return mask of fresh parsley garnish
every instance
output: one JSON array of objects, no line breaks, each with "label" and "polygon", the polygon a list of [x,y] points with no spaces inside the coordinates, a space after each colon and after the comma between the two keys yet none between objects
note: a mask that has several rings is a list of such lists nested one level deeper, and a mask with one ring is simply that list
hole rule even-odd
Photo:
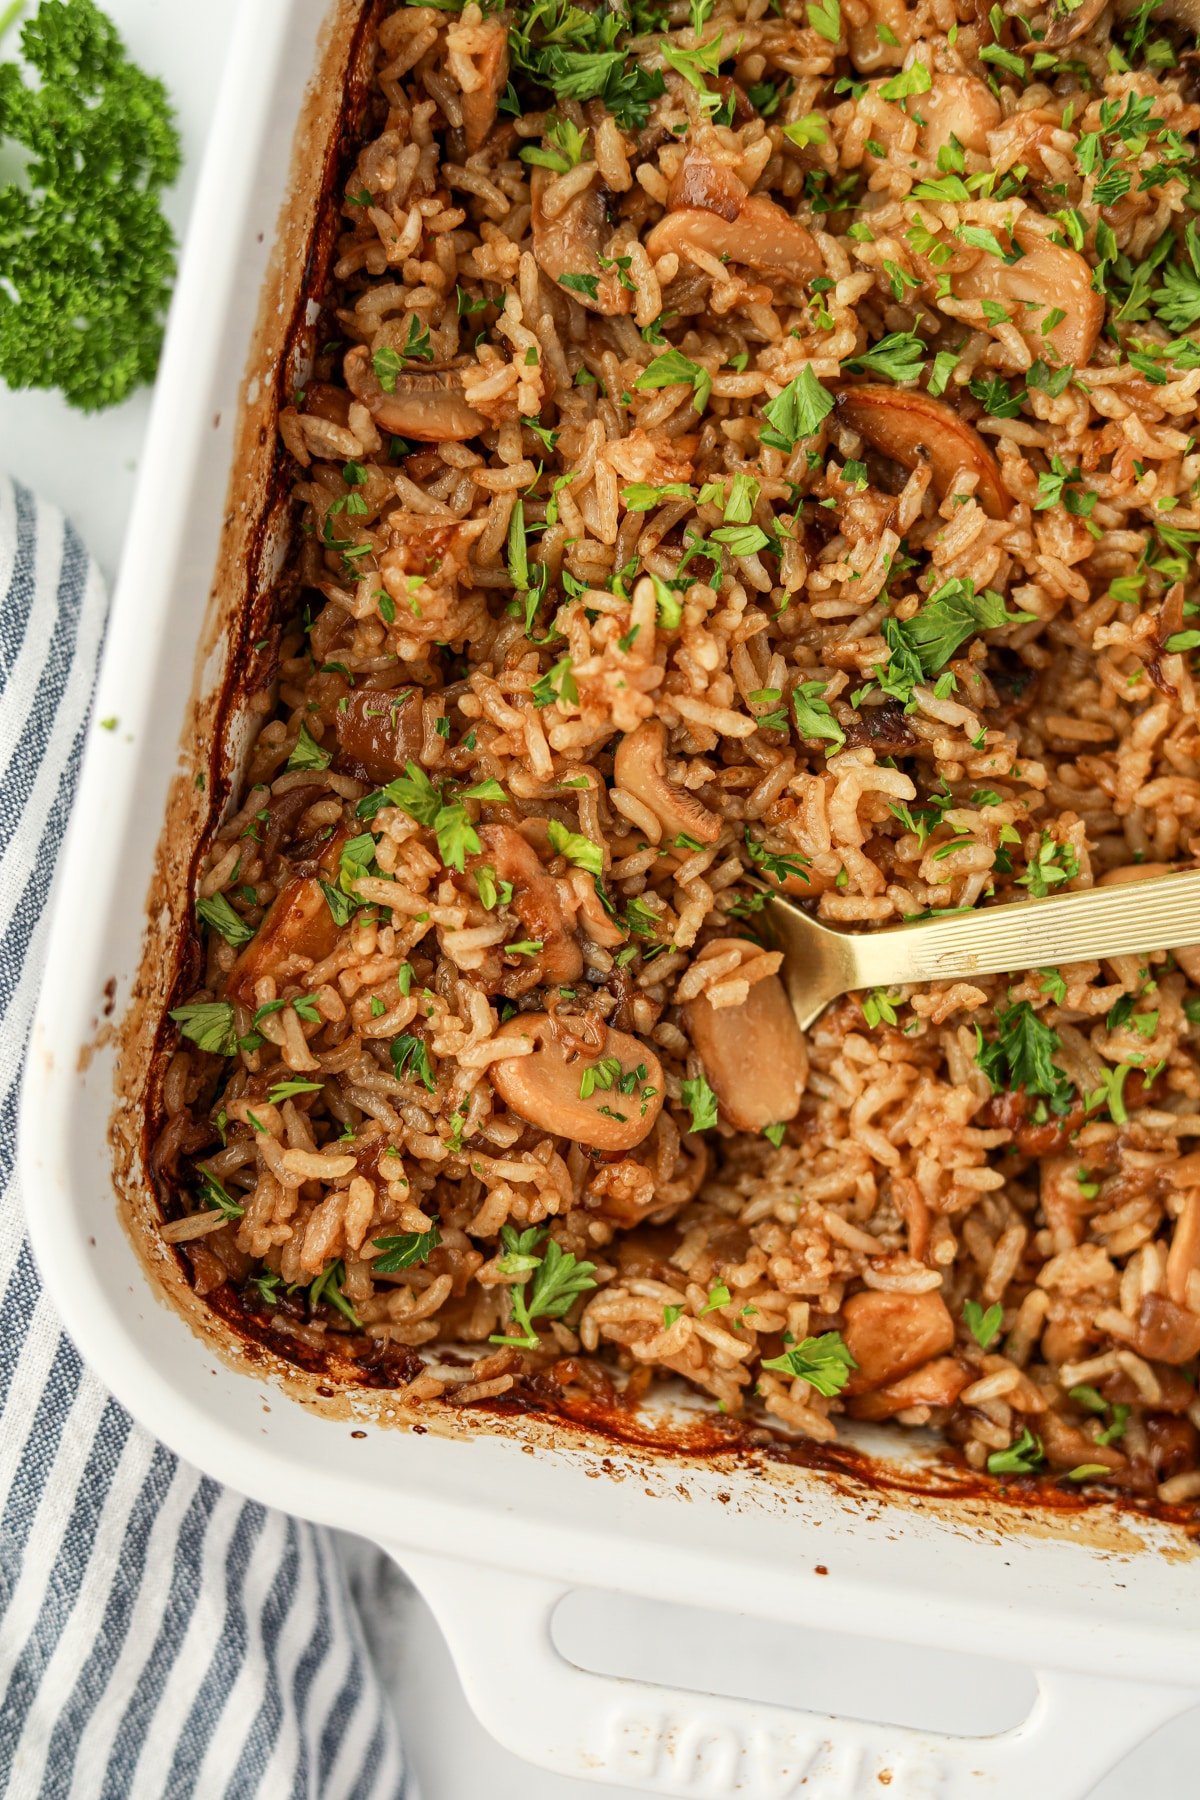
[{"label": "fresh parsley garnish", "polygon": [[[161,207],[161,195],[180,172],[180,142],[164,85],[131,62],[115,26],[91,0],[45,0],[21,28],[21,51],[37,81],[27,84],[15,61],[0,65],[0,139],[25,151],[18,176],[0,190],[0,379],[13,388],[60,388],[71,405],[88,412],[111,406],[154,377],[175,269],[174,235]],[[6,7],[3,22],[12,23],[20,7]]]},{"label": "fresh parsley garnish", "polygon": [[238,1048],[232,1003],[227,1001],[191,1002],[171,1010],[167,1016],[180,1025],[182,1034],[206,1053],[233,1056]]},{"label": "fresh parsley garnish", "polygon": [[963,1319],[981,1349],[986,1352],[997,1339],[1003,1323],[1003,1308],[998,1304],[990,1305],[985,1311],[979,1302],[968,1298],[963,1305]]},{"label": "fresh parsley garnish", "polygon": [[798,731],[805,739],[829,741],[838,749],[846,742],[845,733],[833,714],[827,701],[823,698],[827,684],[813,680],[798,684],[792,695],[792,705]]},{"label": "fresh parsley garnish", "polygon": [[548,837],[553,848],[574,864],[595,876],[600,876],[603,868],[603,853],[599,845],[585,835],[573,832],[557,820],[551,819],[548,824]]},{"label": "fresh parsley garnish", "polygon": [[323,771],[328,767],[332,759],[332,752],[324,749],[311,735],[303,721],[300,725],[297,741],[289,757],[286,765],[289,770],[304,770]]},{"label": "fresh parsley garnish", "polygon": [[1074,1097],[1074,1088],[1065,1074],[1053,1061],[1062,1044],[1058,1032],[1042,1021],[1028,1001],[1022,1001],[996,1010],[997,1036],[987,1041],[976,1026],[977,1045],[975,1060],[989,1078],[994,1091],[1022,1087],[1030,1094],[1047,1097],[1054,1112],[1068,1111]]},{"label": "fresh parsley garnish", "polygon": [[690,1130],[697,1133],[716,1127],[718,1116],[717,1097],[704,1076],[700,1075],[694,1078],[685,1078],[681,1083],[681,1093],[684,1103],[689,1107],[691,1114]]},{"label": "fresh parsley garnish", "polygon": [[705,368],[688,358],[674,347],[655,358],[637,378],[633,386],[640,390],[651,390],[677,385],[690,385],[693,389],[693,408],[698,413],[704,412],[712,388],[713,377]]},{"label": "fresh parsley garnish", "polygon": [[802,439],[814,435],[834,406],[834,398],[813,373],[811,366],[806,365],[762,410],[768,427],[760,433],[761,442],[790,453]]},{"label": "fresh parsley garnish", "polygon": [[763,1359],[761,1368],[805,1381],[824,1397],[831,1398],[841,1393],[848,1383],[852,1373],[858,1366],[839,1332],[831,1331],[815,1337],[809,1337],[787,1349],[778,1357]]},{"label": "fresh parsley garnish", "polygon": [[236,912],[226,895],[217,894],[205,899],[196,900],[196,911],[199,918],[216,931],[233,947],[239,947],[250,941],[255,934],[255,930]]},{"label": "fresh parsley garnish", "polygon": [[390,1046],[390,1055],[396,1079],[401,1079],[407,1071],[420,1080],[430,1093],[436,1089],[436,1083],[425,1041],[415,1034],[405,1033],[393,1040]]},{"label": "fresh parsley garnish", "polygon": [[875,373],[897,382],[913,381],[919,378],[925,367],[923,342],[913,330],[890,333],[868,350],[849,359],[843,366],[847,370],[859,373]]},{"label": "fresh parsley garnish", "polygon": [[1045,1461],[1043,1443],[1026,1425],[1019,1438],[1006,1449],[991,1453],[987,1459],[987,1470],[993,1474],[1033,1474]]},{"label": "fresh parsley garnish", "polygon": [[371,1268],[374,1273],[388,1274],[400,1271],[425,1261],[441,1242],[436,1218],[427,1231],[407,1233],[395,1236],[372,1239],[374,1246],[384,1251],[383,1255],[372,1261]]},{"label": "fresh parsley garnish", "polygon": [[514,1251],[533,1267],[529,1283],[509,1289],[512,1322],[517,1326],[519,1335],[493,1334],[488,1342],[530,1350],[540,1347],[533,1321],[539,1318],[562,1319],[579,1296],[595,1287],[595,1265],[589,1261],[579,1261],[552,1238],[547,1241],[544,1257],[534,1259],[529,1250],[518,1248]]},{"label": "fresh parsley garnish", "polygon": [[357,1329],[361,1329],[361,1322],[342,1290],[346,1275],[344,1263],[340,1260],[335,1260],[328,1265],[309,1287],[309,1308],[314,1312],[321,1303],[328,1304],[340,1313]]}]

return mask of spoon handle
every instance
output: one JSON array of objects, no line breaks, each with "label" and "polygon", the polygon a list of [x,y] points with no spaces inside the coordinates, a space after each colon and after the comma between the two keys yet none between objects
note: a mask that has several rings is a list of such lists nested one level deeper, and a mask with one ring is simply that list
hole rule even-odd
[{"label": "spoon handle", "polygon": [[1200,942],[1200,869],[1112,886],[1099,887],[918,922],[854,937],[855,987],[904,982],[921,982],[1018,971],[1101,957],[1170,949]]},{"label": "spoon handle", "polygon": [[1200,873],[1199,869],[1118,885],[1100,887],[923,920],[872,932],[848,933],[821,926],[783,899],[769,901],[770,918],[786,954],[785,980],[800,1023],[807,1028],[834,997],[855,990],[1021,971],[1100,957],[1134,954],[1200,944]]}]

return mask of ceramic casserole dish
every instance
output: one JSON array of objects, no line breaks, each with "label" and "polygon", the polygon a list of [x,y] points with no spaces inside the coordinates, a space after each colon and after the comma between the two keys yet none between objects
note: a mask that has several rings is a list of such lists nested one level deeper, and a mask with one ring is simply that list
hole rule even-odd
[{"label": "ceramic casserole dish", "polygon": [[[334,1391],[224,1333],[152,1230],[155,1208],[142,1159],[143,1084],[172,976],[172,951],[209,802],[201,779],[215,756],[234,765],[247,736],[239,712],[217,744],[217,702],[283,557],[285,519],[274,471],[276,397],[303,374],[284,353],[316,244],[319,199],[343,129],[342,98],[363,49],[363,0],[256,0],[242,9],[189,233],[97,695],[96,717],[116,716],[119,730],[92,734],[64,860],[22,1107],[22,1161],[31,1235],[45,1282],[81,1352],[124,1405],[182,1457],[256,1499],[375,1540],[400,1560],[435,1608],[478,1716],[511,1749],[554,1770],[666,1795],[830,1796],[1084,1796],[1119,1756],[1200,1691],[1200,1562],[1183,1530],[1097,1505],[1045,1513],[954,1490],[926,1462],[881,1482],[742,1455],[689,1455],[609,1442],[535,1416],[404,1414],[386,1391]],[[585,1671],[556,1648],[554,1613],[578,1588],[706,1609],[694,1649],[741,1617],[768,1642],[779,1625],[885,1643],[958,1659],[985,1684],[1006,1668],[1035,1671],[1037,1693],[1021,1722],[975,1737],[876,1721],[903,1716],[883,1690],[847,1695],[846,1716],[798,1709],[805,1681],[769,1689],[788,1705],[706,1692],[703,1654],[688,1686]]]}]

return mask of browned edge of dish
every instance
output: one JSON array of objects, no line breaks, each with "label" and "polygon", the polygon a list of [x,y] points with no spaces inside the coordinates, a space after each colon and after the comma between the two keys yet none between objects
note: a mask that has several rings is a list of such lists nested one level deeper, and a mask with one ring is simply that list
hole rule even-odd
[{"label": "browned edge of dish", "polygon": [[823,1446],[704,1412],[640,1413],[535,1388],[482,1406],[410,1405],[345,1355],[335,1337],[324,1357],[308,1350],[281,1357],[267,1331],[228,1288],[202,1300],[192,1289],[183,1252],[162,1242],[150,1153],[161,1119],[162,1082],[172,1049],[165,1008],[195,980],[202,955],[189,904],[196,869],[236,784],[246,721],[274,681],[279,628],[293,596],[283,569],[292,522],[287,463],[277,432],[278,413],[304,378],[317,328],[306,320],[306,297],[324,288],[336,245],[341,188],[369,98],[374,30],[389,0],[330,0],[293,143],[291,174],[266,275],[241,389],[222,535],[194,663],[193,687],[147,899],[144,949],[130,1002],[115,1034],[115,1104],[109,1130],[120,1215],[154,1290],[179,1310],[217,1358],[239,1372],[279,1386],[291,1399],[351,1427],[392,1426],[443,1437],[504,1436],[531,1450],[585,1453],[591,1473],[641,1481],[652,1495],[686,1494],[689,1470],[730,1476],[731,1488],[717,1497],[736,1511],[802,1500],[809,1481],[829,1483],[864,1512],[931,1512],[959,1529],[995,1542],[1014,1532],[1075,1542],[1115,1556],[1146,1550],[1140,1521],[1179,1527],[1156,1551],[1176,1557],[1200,1554],[1194,1509],[1087,1494],[1031,1476],[1000,1490],[947,1451],[905,1461],[870,1455],[846,1441]]},{"label": "browned edge of dish", "polygon": [[[266,272],[240,390],[220,542],[194,659],[192,691],[180,732],[179,755],[146,899],[143,950],[127,1008],[114,1031],[104,1027],[83,1060],[109,1035],[115,1036],[114,1107],[108,1127],[119,1212],[146,1273],[213,1348],[242,1368],[252,1344],[237,1341],[190,1285],[185,1257],[162,1241],[157,1228],[162,1214],[151,1171],[150,1151],[161,1119],[163,1077],[172,1052],[166,1008],[194,976],[202,954],[189,904],[196,870],[237,782],[245,721],[274,681],[280,619],[288,610],[288,585],[280,577],[292,524],[285,459],[276,428],[280,407],[293,392],[311,355],[314,327],[305,321],[307,295],[324,284],[337,242],[337,191],[369,93],[375,24],[387,0],[329,0],[292,145],[289,179]],[[274,1373],[289,1368],[280,1358],[268,1358]]]}]

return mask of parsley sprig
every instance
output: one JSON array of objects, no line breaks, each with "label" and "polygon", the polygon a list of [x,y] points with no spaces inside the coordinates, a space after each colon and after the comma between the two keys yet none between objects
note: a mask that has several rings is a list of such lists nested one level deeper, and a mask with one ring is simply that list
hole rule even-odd
[{"label": "parsley sprig", "polygon": [[831,1331],[816,1337],[808,1337],[798,1344],[794,1344],[777,1357],[763,1359],[761,1368],[805,1381],[824,1397],[831,1398],[841,1393],[858,1365],[839,1332]]},{"label": "parsley sprig", "polygon": [[547,1241],[544,1256],[536,1257],[532,1252],[541,1235],[540,1231],[518,1233],[511,1227],[502,1227],[501,1238],[506,1253],[501,1259],[501,1268],[506,1273],[532,1271],[531,1280],[509,1289],[512,1322],[519,1328],[516,1335],[493,1334],[488,1342],[528,1350],[536,1350],[541,1344],[533,1325],[536,1319],[562,1319],[580,1295],[596,1287],[593,1262],[578,1260],[551,1238]]}]

